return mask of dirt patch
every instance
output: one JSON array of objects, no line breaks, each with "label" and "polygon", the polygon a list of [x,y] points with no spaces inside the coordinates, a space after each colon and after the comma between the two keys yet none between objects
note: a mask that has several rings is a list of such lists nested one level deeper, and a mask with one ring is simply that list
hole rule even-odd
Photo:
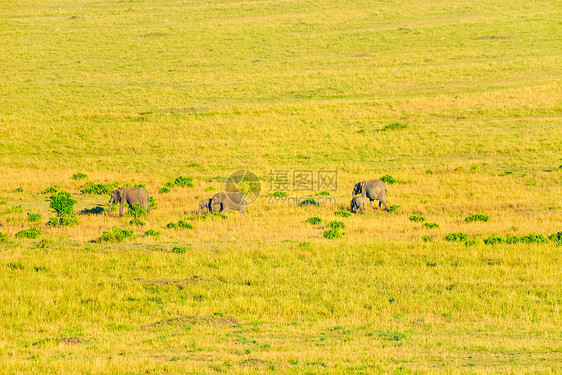
[{"label": "dirt patch", "polygon": [[160,279],[148,279],[138,278],[134,280],[146,286],[170,285],[183,286],[190,284],[202,281],[202,278],[195,276],[190,277],[192,278],[176,280],[162,278]]},{"label": "dirt patch", "polygon": [[143,326],[142,329],[150,329],[168,326],[198,325],[230,326],[237,325],[239,321],[237,318],[229,316],[213,315],[201,315],[199,316],[187,316],[163,320],[147,325]]}]

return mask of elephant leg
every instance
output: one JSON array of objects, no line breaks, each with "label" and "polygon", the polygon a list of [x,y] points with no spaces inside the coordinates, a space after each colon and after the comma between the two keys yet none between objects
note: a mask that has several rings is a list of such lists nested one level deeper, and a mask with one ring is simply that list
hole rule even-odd
[{"label": "elephant leg", "polygon": [[121,218],[123,215],[123,201],[121,201],[120,206],[119,214]]},{"label": "elephant leg", "polygon": [[380,205],[384,206],[384,210],[387,211],[389,211],[386,204],[386,199],[383,197],[379,202],[379,208],[382,206]]},{"label": "elephant leg", "polygon": [[239,211],[241,215],[245,215],[246,214],[246,210],[245,206],[240,206],[239,209]]}]

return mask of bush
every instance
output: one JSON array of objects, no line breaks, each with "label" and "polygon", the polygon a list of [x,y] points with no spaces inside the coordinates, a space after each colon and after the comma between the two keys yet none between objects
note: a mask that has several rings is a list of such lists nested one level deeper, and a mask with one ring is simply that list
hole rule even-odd
[{"label": "bush", "polygon": [[318,224],[322,222],[322,219],[319,217],[310,217],[306,219],[306,222],[314,225]]},{"label": "bush", "polygon": [[174,181],[174,186],[185,187],[194,187],[193,179],[190,177],[178,176]]},{"label": "bush", "polygon": [[91,182],[87,182],[84,187],[81,191],[82,194],[86,194],[99,195],[110,194],[119,186],[115,183],[107,184],[96,184]]},{"label": "bush", "polygon": [[409,218],[410,221],[418,222],[422,222],[426,220],[423,216],[415,215],[411,215]]},{"label": "bush", "polygon": [[151,229],[144,232],[145,237],[146,236],[152,236],[157,238],[161,236],[161,233],[162,232]]},{"label": "bush", "polygon": [[480,221],[485,222],[489,221],[489,216],[485,215],[478,214],[474,214],[465,218],[466,223],[467,222]]},{"label": "bush", "polygon": [[506,238],[506,243],[510,244],[514,244],[520,242],[520,238],[517,236],[512,235],[508,235]]},{"label": "bush", "polygon": [[319,205],[317,201],[313,198],[311,197],[309,197],[305,199],[298,205],[302,206],[311,205],[317,206]]},{"label": "bush", "polygon": [[344,235],[341,233],[340,233],[338,229],[333,229],[333,228],[323,232],[323,237],[329,239],[333,239],[340,238]]},{"label": "bush", "polygon": [[212,186],[209,186],[204,190],[209,191],[215,191],[216,189],[216,188]]},{"label": "bush", "polygon": [[506,242],[506,239],[500,236],[489,236],[488,238],[484,239],[484,243],[490,245],[504,243]]},{"label": "bush", "polygon": [[58,192],[55,196],[51,197],[51,201],[50,206],[59,217],[74,216],[74,205],[77,201],[73,199],[71,194],[67,192]]},{"label": "bush", "polygon": [[471,246],[476,245],[479,243],[475,240],[470,240],[470,239],[464,242],[465,246]]},{"label": "bush", "polygon": [[338,210],[334,212],[335,215],[340,216],[346,218],[350,217],[352,214],[349,212],[345,210]]},{"label": "bush", "polygon": [[388,207],[390,213],[391,212],[396,212],[400,207],[400,205],[390,205],[392,206]]},{"label": "bush", "polygon": [[448,241],[453,241],[460,242],[468,240],[468,235],[464,233],[460,232],[456,233],[450,233],[445,236],[445,240]]},{"label": "bush", "polygon": [[90,209],[84,209],[80,212],[83,214],[92,215],[97,215],[104,214],[105,212],[105,208],[103,207],[98,206]]},{"label": "bush", "polygon": [[151,211],[157,209],[158,209],[158,205],[156,199],[151,196],[150,198],[149,196],[149,210]]},{"label": "bush", "polygon": [[13,191],[16,193],[21,193],[25,190],[22,189],[24,188],[20,186],[20,187],[17,188]]},{"label": "bush", "polygon": [[562,242],[562,231],[551,235],[549,237],[550,240],[556,242]]},{"label": "bush", "polygon": [[530,243],[545,243],[549,242],[549,238],[548,238],[543,235],[538,235],[534,233],[531,233],[526,236],[522,237],[519,238],[520,242],[529,244]]},{"label": "bush", "polygon": [[399,123],[400,122],[395,122],[385,126],[380,130],[382,131],[395,130],[399,130],[408,128],[408,125]]},{"label": "bush", "polygon": [[425,235],[423,237],[422,235],[422,240],[425,242],[432,242],[433,240],[433,238],[431,236]]},{"label": "bush", "polygon": [[337,221],[332,221],[328,223],[328,227],[332,229],[336,229],[345,228],[344,222],[340,221],[335,220]]},{"label": "bush", "polygon": [[440,227],[439,224],[432,222],[425,222],[427,223],[423,223],[422,226],[429,229],[438,228]]},{"label": "bush", "polygon": [[87,175],[83,173],[77,173],[72,176],[73,181],[74,180],[78,180],[87,178]]},{"label": "bush", "polygon": [[179,228],[186,229],[192,229],[194,228],[193,224],[183,220],[179,220],[177,224]]},{"label": "bush", "polygon": [[330,192],[328,191],[321,191],[316,194],[314,195],[319,196],[330,196]]},{"label": "bush", "polygon": [[199,218],[203,219],[217,217],[225,219],[227,217],[224,213],[218,212],[210,212],[208,213],[204,213],[199,216]]},{"label": "bush", "polygon": [[173,253],[182,254],[187,252],[187,247],[173,247],[172,251]]},{"label": "bush", "polygon": [[279,198],[283,198],[288,196],[288,193],[286,192],[280,191],[276,191],[274,192],[269,194],[270,197]]},{"label": "bush", "polygon": [[170,193],[171,191],[172,190],[168,187],[165,186],[159,189],[159,193],[163,193],[162,194],[166,193]]},{"label": "bush", "polygon": [[39,213],[27,213],[27,220],[30,222],[38,222],[42,220],[42,215]]},{"label": "bush", "polygon": [[56,193],[60,190],[60,186],[56,185],[52,185],[54,186],[47,187],[44,191],[43,193],[46,194],[51,194]]},{"label": "bush", "polygon": [[399,183],[399,180],[398,180],[388,174],[383,176],[379,179],[382,181],[389,184]]},{"label": "bush", "polygon": [[74,217],[53,217],[49,219],[49,220],[46,224],[47,226],[52,227],[57,227],[70,226],[78,224],[78,220]]},{"label": "bush", "polygon": [[16,233],[15,236],[17,238],[24,238],[35,239],[40,235],[42,234],[42,230],[37,228],[31,228],[29,229],[23,230]]},{"label": "bush", "polygon": [[0,243],[4,242],[8,242],[9,238],[9,236],[7,234],[0,232]]},{"label": "bush", "polygon": [[130,239],[134,237],[133,230],[126,230],[118,228],[112,228],[112,231],[104,231],[100,237],[96,241],[97,243],[108,242],[116,243],[121,242],[126,239]]},{"label": "bush", "polygon": [[172,229],[174,229],[178,227],[177,223],[173,222],[171,222],[167,224],[167,228]]},{"label": "bush", "polygon": [[147,213],[144,208],[139,204],[141,203],[135,203],[126,213],[127,216],[132,216],[133,218],[134,219],[130,221],[130,224],[137,225],[144,225],[144,224],[141,220],[141,218],[147,215]]},{"label": "bush", "polygon": [[46,239],[43,238],[34,246],[39,249],[43,249],[47,248],[50,243],[50,241]]}]

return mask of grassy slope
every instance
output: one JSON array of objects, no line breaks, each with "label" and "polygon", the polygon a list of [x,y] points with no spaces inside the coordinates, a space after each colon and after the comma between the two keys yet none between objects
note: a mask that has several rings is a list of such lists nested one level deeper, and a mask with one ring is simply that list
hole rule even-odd
[{"label": "grassy slope", "polygon": [[[364,372],[560,372],[560,250],[554,245],[456,245],[441,240],[447,233],[462,231],[480,241],[489,235],[551,233],[561,230],[561,154],[562,147],[560,23],[556,2],[427,2],[422,5],[400,2],[286,1],[282,2],[145,2],[35,1],[1,6],[0,174],[0,230],[15,242],[0,245],[0,349],[2,373],[23,371],[112,373],[165,372],[261,372],[270,369],[287,373]],[[25,212],[33,211],[51,217],[43,190],[54,183],[76,194],[84,184],[69,177],[80,170],[93,182],[145,183],[160,205],[147,220],[147,226],[164,232],[159,240],[147,238],[136,228],[137,239],[125,245],[103,246],[89,243],[107,229],[126,225],[123,219],[80,215],[80,226],[64,229],[43,228],[47,249],[35,249],[38,240],[14,240],[14,233],[26,227]],[[264,196],[250,207],[246,220],[233,213],[228,218],[196,222],[195,230],[167,230],[166,224],[187,215],[207,193],[210,177],[227,175],[238,168],[250,168],[265,179],[271,169],[338,169],[337,207],[304,208],[268,203]],[[354,182],[390,174],[405,183],[390,186],[389,203],[402,206],[396,214],[372,213],[346,219],[345,240],[324,241],[321,227],[303,223],[311,215],[334,221],[333,209],[347,206]],[[162,183],[181,174],[195,177],[196,187],[158,195]],[[431,231],[407,219],[415,213],[441,225]],[[78,210],[107,202],[105,198],[78,196]],[[490,223],[464,223],[464,217],[477,211],[491,215]],[[213,316],[211,320],[182,319],[152,327],[153,322],[187,316]],[[409,126],[404,130],[378,131],[394,121]],[[171,247],[188,244],[188,255],[170,253]],[[421,236],[432,235],[436,241],[423,244]],[[25,193],[12,192],[21,185]]]}]

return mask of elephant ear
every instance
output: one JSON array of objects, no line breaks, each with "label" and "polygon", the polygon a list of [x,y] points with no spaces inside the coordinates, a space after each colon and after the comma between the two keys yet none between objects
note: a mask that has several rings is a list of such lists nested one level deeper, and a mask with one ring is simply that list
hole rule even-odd
[{"label": "elephant ear", "polygon": [[360,184],[361,192],[363,197],[367,196],[366,195],[366,185],[367,181],[362,181]]}]

